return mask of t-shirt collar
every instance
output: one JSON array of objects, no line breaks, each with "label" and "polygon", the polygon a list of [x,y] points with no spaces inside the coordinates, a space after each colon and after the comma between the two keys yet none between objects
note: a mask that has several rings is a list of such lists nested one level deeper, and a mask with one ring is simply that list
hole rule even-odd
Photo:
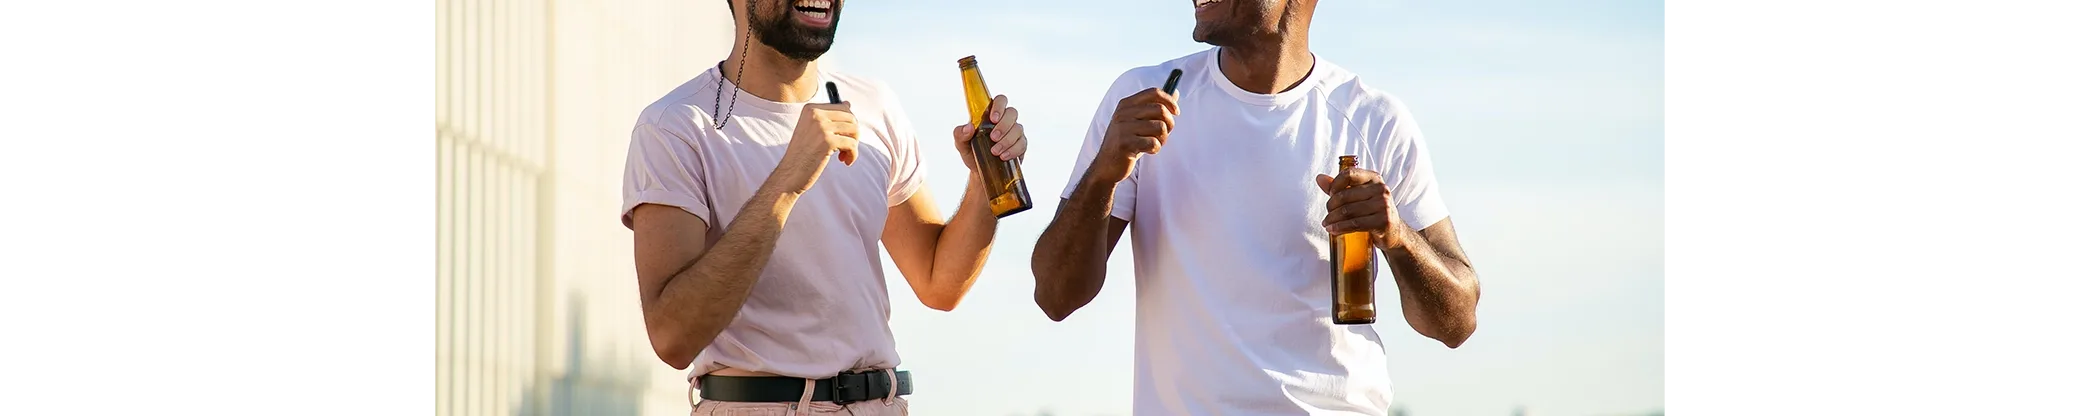
[{"label": "t-shirt collar", "polygon": [[1305,96],[1323,76],[1329,65],[1322,61],[1315,55],[1313,65],[1305,80],[1288,90],[1273,94],[1263,94],[1246,91],[1230,81],[1222,72],[1222,47],[1214,47],[1202,58],[1207,64],[1204,72],[1208,73],[1211,80],[1218,88],[1234,98],[1249,104],[1274,107],[1290,104]]},{"label": "t-shirt collar", "polygon": [[[734,94],[737,106],[754,108],[766,112],[780,114],[796,113],[800,111],[800,107],[811,102],[823,93],[821,85],[825,82],[833,80],[831,74],[820,68],[818,72],[818,88],[812,92],[811,96],[792,102],[779,102],[768,100],[743,90],[733,82],[715,81],[726,87],[717,94]],[[728,76],[718,66],[711,70],[718,77]],[[726,107],[724,111],[731,111]]]}]

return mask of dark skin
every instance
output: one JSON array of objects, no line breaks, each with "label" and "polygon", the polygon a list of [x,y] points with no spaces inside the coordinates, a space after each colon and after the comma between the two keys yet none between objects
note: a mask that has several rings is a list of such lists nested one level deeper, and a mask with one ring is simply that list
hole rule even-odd
[{"label": "dark skin", "polygon": [[[1146,89],[1118,101],[1097,153],[1070,197],[1060,202],[1056,215],[1036,245],[1032,264],[1037,283],[1035,297],[1040,308],[1054,321],[1061,321],[1096,297],[1105,281],[1106,261],[1130,223],[1109,215],[1115,184],[1130,175],[1139,155],[1161,153],[1180,112],[1175,98],[1156,89]],[[1381,175],[1368,169],[1352,168],[1334,176],[1318,175],[1311,184],[1329,194],[1328,214],[1321,224],[1331,233],[1369,232],[1374,245],[1385,257],[1400,291],[1403,317],[1416,332],[1456,349],[1475,331],[1480,284],[1448,218],[1418,229],[1402,221]],[[1272,94],[1295,88],[1309,76],[1315,59],[1309,50],[1307,32],[1317,0],[1221,0],[1197,4],[1194,40],[1221,47],[1220,71],[1236,86],[1249,92]]]}]

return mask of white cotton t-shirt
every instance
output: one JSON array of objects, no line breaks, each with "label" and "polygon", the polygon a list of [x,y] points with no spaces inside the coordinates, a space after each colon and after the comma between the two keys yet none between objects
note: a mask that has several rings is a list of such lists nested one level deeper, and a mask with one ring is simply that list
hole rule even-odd
[{"label": "white cotton t-shirt", "polygon": [[[1380,172],[1393,194],[1399,216],[1417,231],[1447,217],[1419,129],[1401,102],[1330,62],[1318,59],[1308,79],[1288,91],[1271,95],[1250,93],[1230,83],[1218,69],[1216,48],[1152,66],[1132,69],[1118,78],[1102,99],[1064,196],[1068,198],[1095,155],[1118,100],[1144,89],[1162,86],[1171,69],[1181,68],[1176,125],[1159,154],[1141,155],[1131,176],[1116,186],[1111,213],[1130,222],[1137,292],[1134,415],[1384,415],[1393,399],[1386,357],[1379,335],[1368,325],[1343,326],[1332,323],[1327,234],[1321,225],[1328,197],[1315,185],[1315,175],[1336,173],[1339,155],[1358,155],[1359,167]],[[1385,320],[1401,319],[1398,300],[1380,299]],[[1380,284],[1392,284],[1391,276],[1373,263]]]},{"label": "white cotton t-shirt", "polygon": [[[806,378],[828,378],[842,371],[897,367],[899,359],[888,323],[891,308],[877,249],[889,208],[904,201],[924,182],[917,141],[891,90],[879,82],[820,70],[820,80],[836,82],[843,101],[850,102],[860,130],[857,161],[850,167],[832,157],[813,187],[801,195],[790,212],[775,247],[738,315],[693,361],[692,377],[727,367]],[[679,207],[708,223],[708,243],[716,245],[740,210],[781,161],[803,108],[813,97],[790,103],[768,101],[723,83],[717,68],[708,70],[647,107],[633,128],[623,184],[622,223],[630,227],[633,208],[645,203]],[[717,117],[716,111],[730,113],[731,117]]]}]

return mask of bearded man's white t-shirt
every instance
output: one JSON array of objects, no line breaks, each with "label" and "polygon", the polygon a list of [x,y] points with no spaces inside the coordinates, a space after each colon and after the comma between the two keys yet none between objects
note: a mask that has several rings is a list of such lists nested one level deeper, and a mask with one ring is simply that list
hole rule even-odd
[{"label": "bearded man's white t-shirt", "polygon": [[[1358,155],[1359,167],[1379,172],[1392,192],[1399,218],[1418,231],[1447,217],[1420,130],[1402,103],[1331,62],[1317,59],[1309,78],[1290,90],[1276,94],[1253,94],[1230,83],[1217,67],[1219,50],[1215,48],[1156,65],[1133,69],[1121,75],[1103,97],[1063,195],[1068,198],[1093,159],[1118,100],[1145,89],[1162,86],[1172,69],[1181,68],[1176,124],[1161,152],[1141,156],[1131,176],[1116,186],[1111,213],[1130,222],[1137,292],[1134,415],[1385,415],[1392,400],[1392,385],[1381,337],[1368,325],[1335,325],[1331,318],[1327,234],[1321,225],[1328,197],[1315,185],[1315,175],[1335,173],[1339,155]],[[1381,299],[1386,320],[1400,320],[1398,300]],[[1379,284],[1391,284],[1391,276],[1374,264]]]}]

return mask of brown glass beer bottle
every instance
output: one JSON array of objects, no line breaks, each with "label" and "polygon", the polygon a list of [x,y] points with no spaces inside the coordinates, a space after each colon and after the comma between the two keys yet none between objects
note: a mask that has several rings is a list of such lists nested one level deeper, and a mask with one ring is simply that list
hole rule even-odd
[{"label": "brown glass beer bottle", "polygon": [[993,142],[990,137],[995,125],[990,119],[988,111],[992,100],[974,55],[959,60],[970,120],[977,125],[970,143],[984,189],[989,198],[989,208],[996,217],[1003,218],[1032,208],[1032,202],[1018,160],[1001,160],[991,152]]},{"label": "brown glass beer bottle", "polygon": [[[1370,243],[1368,232],[1359,231],[1330,235],[1330,252],[1332,288],[1332,317],[1335,324],[1348,325],[1370,324],[1376,322],[1376,311],[1374,299],[1374,278],[1371,266],[1374,251]],[[1337,175],[1357,165],[1356,156],[1341,156]]]}]

